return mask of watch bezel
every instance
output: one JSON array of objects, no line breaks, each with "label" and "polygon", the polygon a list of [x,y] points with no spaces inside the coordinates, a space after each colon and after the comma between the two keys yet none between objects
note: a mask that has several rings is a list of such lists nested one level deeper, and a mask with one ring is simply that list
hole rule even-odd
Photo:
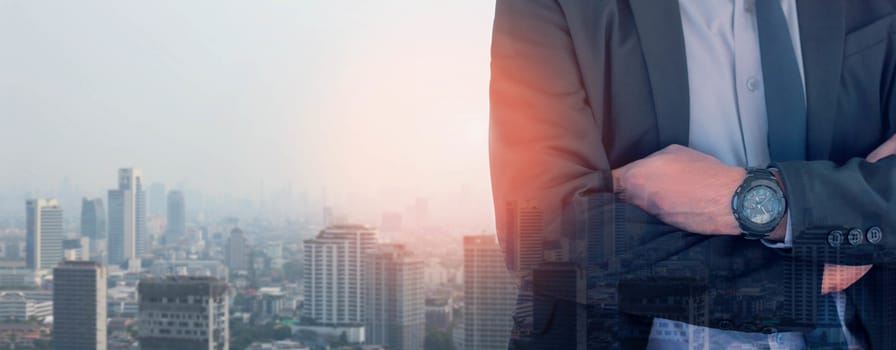
[{"label": "watch bezel", "polygon": [[[787,211],[787,200],[780,185],[774,175],[768,169],[748,169],[747,176],[735,192],[732,198],[732,211],[744,237],[748,239],[759,239],[767,237],[772,232],[773,232],[783,218]],[[752,221],[742,213],[743,203],[747,194],[760,187],[764,187],[769,188],[772,192],[774,197],[781,201],[781,210],[768,222],[763,224]]]}]

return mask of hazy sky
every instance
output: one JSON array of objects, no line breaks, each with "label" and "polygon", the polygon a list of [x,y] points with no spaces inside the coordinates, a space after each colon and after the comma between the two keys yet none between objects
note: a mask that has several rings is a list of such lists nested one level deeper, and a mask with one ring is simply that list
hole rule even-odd
[{"label": "hazy sky", "polygon": [[37,191],[57,186],[64,177],[95,195],[114,185],[117,167],[140,166],[148,180],[189,186],[203,191],[245,195],[257,192],[261,180],[272,189],[292,180],[295,186],[371,192],[385,186],[399,186],[423,193],[470,186],[475,198],[488,198],[487,136],[489,43],[494,3],[484,0],[422,1],[417,0],[335,1],[325,0],[233,1],[4,1],[0,6],[0,191]]}]

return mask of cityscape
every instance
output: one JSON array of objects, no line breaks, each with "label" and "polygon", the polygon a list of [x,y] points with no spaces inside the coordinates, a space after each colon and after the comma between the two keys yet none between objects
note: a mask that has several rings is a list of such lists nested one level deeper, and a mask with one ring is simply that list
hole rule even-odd
[{"label": "cityscape", "polygon": [[516,291],[494,232],[452,232],[436,224],[426,198],[418,197],[404,212],[386,211],[376,225],[354,223],[337,208],[321,204],[317,216],[275,223],[271,219],[228,217],[199,219],[183,190],[167,189],[163,183],[149,183],[140,168],[120,168],[104,198],[81,198],[79,211],[71,215],[57,198],[32,198],[22,202],[23,216],[1,222],[0,241],[0,349],[250,349],[296,350],[301,349],[495,349],[505,347],[510,336]]},{"label": "cityscape", "polygon": [[231,350],[354,349],[494,349],[508,344],[516,295],[497,237],[488,163],[489,59],[495,3],[471,0],[440,4],[401,0],[367,2],[293,1],[242,2],[125,2],[87,0],[69,3],[5,2],[0,6],[0,76],[0,272],[0,349],[227,349]]}]

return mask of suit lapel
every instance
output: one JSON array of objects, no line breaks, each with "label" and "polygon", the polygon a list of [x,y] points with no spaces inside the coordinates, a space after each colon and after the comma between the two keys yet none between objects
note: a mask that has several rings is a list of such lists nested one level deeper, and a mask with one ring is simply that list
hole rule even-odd
[{"label": "suit lapel", "polygon": [[833,131],[833,123],[836,111],[842,66],[844,34],[845,28],[842,0],[798,0],[797,5],[800,36],[803,57],[808,119],[807,131],[809,144],[808,153],[809,160],[825,160],[829,158]]},{"label": "suit lapel", "polygon": [[687,145],[689,136],[689,91],[684,39],[677,0],[630,0],[645,62],[647,67],[654,104],[661,148],[672,144]]}]

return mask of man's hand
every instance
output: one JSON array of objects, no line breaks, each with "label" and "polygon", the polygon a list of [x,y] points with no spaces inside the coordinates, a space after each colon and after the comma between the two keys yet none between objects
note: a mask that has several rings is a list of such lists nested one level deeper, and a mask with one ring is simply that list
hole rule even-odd
[{"label": "man's hand", "polygon": [[747,172],[742,168],[727,165],[713,157],[692,149],[678,145],[672,145],[649,156],[617,169],[613,170],[614,190],[622,195],[623,199],[639,207],[668,224],[689,232],[707,234],[740,235],[740,230],[731,210],[731,201],[735,191],[745,178]]},{"label": "man's hand", "polygon": [[[825,264],[822,285],[822,294],[844,290],[857,281],[869,271],[873,265],[849,266],[841,265]],[[891,155],[896,154],[896,134],[873,151],[866,157],[867,161],[874,162]]]}]

